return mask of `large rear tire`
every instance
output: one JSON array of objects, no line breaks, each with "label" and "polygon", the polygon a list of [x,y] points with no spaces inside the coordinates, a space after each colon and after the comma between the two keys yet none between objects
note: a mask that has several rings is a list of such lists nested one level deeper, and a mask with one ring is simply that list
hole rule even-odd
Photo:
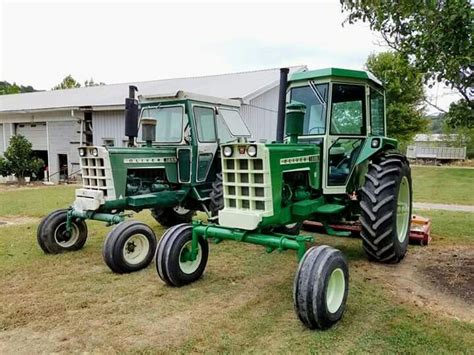
[{"label": "large rear tire", "polygon": [[216,216],[218,215],[218,211],[224,208],[223,188],[223,184],[222,173],[218,173],[217,175],[216,173],[216,179],[212,184],[212,190],[209,195],[210,199],[210,208],[212,216]]},{"label": "large rear tire", "polygon": [[77,251],[83,247],[87,239],[88,233],[87,226],[84,220],[80,219],[73,219],[71,233],[66,233],[67,209],[61,209],[52,212],[42,220],[37,229],[37,240],[40,247],[45,253],[52,254],[56,254],[69,251]]},{"label": "large rear tire", "polygon": [[386,153],[370,163],[364,186],[361,191],[361,198],[360,202],[361,212],[360,220],[362,228],[361,234],[364,250],[370,260],[386,263],[396,263],[403,259],[406,253],[409,240],[410,226],[412,207],[412,184],[410,167],[408,162],[404,156],[396,153]]},{"label": "large rear tire", "polygon": [[198,253],[194,260],[190,257],[192,241],[192,225],[188,224],[179,224],[167,230],[159,242],[155,258],[156,264],[156,269],[160,278],[167,284],[171,286],[178,287],[191,283],[199,279],[202,275],[205,269],[207,263],[209,250],[207,240],[199,236],[198,245]]},{"label": "large rear tire", "polygon": [[297,272],[294,280],[293,291],[294,307],[297,314],[302,323],[307,327],[311,329],[326,329],[330,327],[341,319],[345,311],[349,285],[349,278],[348,265],[345,257],[340,251],[331,247],[323,245],[324,246],[312,247],[306,252],[299,264]]},{"label": "large rear tire", "polygon": [[155,235],[152,229],[144,223],[132,220],[127,220],[117,225],[110,231],[105,240],[103,247],[103,258],[108,267],[114,272],[122,274],[138,271],[147,267],[153,259],[157,244]]},{"label": "large rear tire", "polygon": [[185,223],[189,223],[192,221],[192,217],[195,215],[196,211],[186,209],[180,206],[169,208],[162,208],[164,209],[157,208],[151,209],[151,213],[155,220],[163,226],[166,227],[170,227],[178,224]]}]

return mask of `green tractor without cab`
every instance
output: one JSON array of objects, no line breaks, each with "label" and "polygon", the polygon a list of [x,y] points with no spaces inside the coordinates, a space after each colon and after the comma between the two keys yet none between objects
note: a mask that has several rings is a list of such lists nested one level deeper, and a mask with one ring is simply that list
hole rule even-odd
[{"label": "green tractor without cab", "polygon": [[[261,245],[269,252],[276,250],[296,250],[299,263],[293,286],[294,307],[299,318],[308,328],[325,329],[339,321],[344,313],[349,287],[348,263],[341,252],[329,246],[309,246],[314,238],[298,234],[304,220],[320,221],[330,235],[346,235],[330,228],[330,224],[340,221],[361,221],[362,246],[370,260],[386,263],[397,263],[403,258],[407,250],[412,203],[411,172],[406,157],[396,151],[398,141],[386,137],[384,94],[382,83],[369,72],[331,68],[293,74],[288,81],[285,68],[281,72],[277,143],[230,142],[221,146],[224,206],[219,212],[219,224],[196,222],[176,225],[167,230],[158,244],[156,255],[156,268],[160,278],[168,285],[179,287],[199,279],[203,273],[208,259],[208,242],[210,238],[216,241],[230,240]],[[283,126],[287,135],[283,141]]]},{"label": "green tractor without cab", "polygon": [[37,240],[43,252],[53,254],[82,249],[88,234],[86,220],[104,221],[109,225],[116,225],[107,236],[103,248],[103,256],[106,263],[114,272],[121,273],[133,272],[148,266],[153,259],[156,248],[156,237],[151,228],[145,224],[134,220],[125,220],[127,210],[138,212],[144,209],[150,209],[154,218],[162,225],[168,227],[181,223],[189,223],[197,210],[207,212],[209,219],[216,218],[218,210],[223,207],[219,143],[228,142],[251,135],[239,114],[239,102],[181,92],[175,94],[140,98],[140,104],[135,97],[136,87],[130,87],[130,94],[126,101],[125,134],[129,140],[128,147],[82,146],[79,150],[83,187],[76,190],[76,198],[71,208],[54,211],[38,225]]}]

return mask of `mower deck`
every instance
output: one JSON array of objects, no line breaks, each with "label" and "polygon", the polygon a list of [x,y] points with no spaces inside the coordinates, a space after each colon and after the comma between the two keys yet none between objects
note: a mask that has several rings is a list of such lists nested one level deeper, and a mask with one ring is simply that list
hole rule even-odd
[{"label": "mower deck", "polygon": [[[411,221],[409,238],[410,244],[428,245],[432,239],[431,236],[431,219],[423,217],[417,215],[413,215]],[[329,227],[336,231],[349,232],[354,236],[358,237],[361,230],[361,226],[359,222],[343,222],[336,224],[329,224]],[[303,228],[308,231],[313,231],[327,234],[326,229],[322,223],[308,220],[303,223]]]}]

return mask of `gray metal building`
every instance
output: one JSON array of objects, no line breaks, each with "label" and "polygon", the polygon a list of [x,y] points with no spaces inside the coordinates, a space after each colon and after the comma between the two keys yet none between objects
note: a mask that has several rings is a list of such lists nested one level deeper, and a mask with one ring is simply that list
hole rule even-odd
[{"label": "gray metal building", "polygon": [[[79,170],[77,147],[84,135],[88,135],[94,145],[105,145],[124,146],[126,141],[124,134],[124,100],[128,93],[128,85],[137,85],[140,94],[149,95],[174,93],[180,90],[228,99],[238,99],[241,103],[241,114],[252,134],[253,139],[275,140],[276,124],[276,116],[278,103],[279,69],[264,70],[208,76],[160,80],[51,91],[0,96],[0,156],[4,152],[12,135],[21,134],[30,140],[34,150],[47,164],[51,181],[58,182],[61,176],[73,174]],[[307,70],[305,66],[290,67],[290,72]]]}]

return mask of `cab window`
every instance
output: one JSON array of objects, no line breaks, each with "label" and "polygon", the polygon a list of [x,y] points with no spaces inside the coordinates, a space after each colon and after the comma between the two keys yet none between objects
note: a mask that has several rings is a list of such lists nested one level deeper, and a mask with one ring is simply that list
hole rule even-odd
[{"label": "cab window", "polygon": [[370,91],[370,102],[371,124],[371,135],[377,135],[382,136],[385,134],[384,123],[384,96],[377,91],[371,88]]},{"label": "cab window", "polygon": [[326,117],[328,93],[328,84],[318,84],[318,85],[311,83],[310,85],[291,89],[290,100],[300,102],[306,104],[306,111],[304,119],[303,131],[303,135],[312,135],[325,134],[326,128]]},{"label": "cab window", "polygon": [[197,128],[198,138],[200,142],[216,142],[216,129],[215,122],[214,109],[206,107],[194,107],[194,114]]},{"label": "cab window", "polygon": [[334,84],[332,92],[331,119],[331,134],[336,135],[361,135],[365,134],[365,87],[358,85],[350,85]]}]

